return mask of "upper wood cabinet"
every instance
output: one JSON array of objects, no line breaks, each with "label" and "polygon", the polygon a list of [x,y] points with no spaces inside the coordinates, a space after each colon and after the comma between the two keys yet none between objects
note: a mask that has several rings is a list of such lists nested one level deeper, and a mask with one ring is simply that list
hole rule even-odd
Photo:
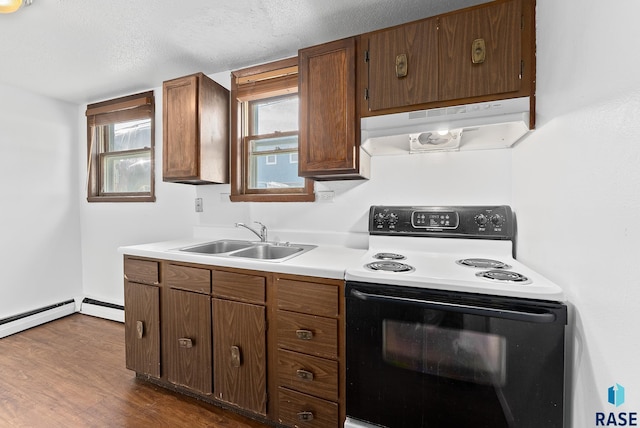
[{"label": "upper wood cabinet", "polygon": [[522,1],[515,0],[473,9],[467,11],[445,15],[440,18],[438,39],[439,53],[440,99],[447,100],[519,91],[522,83],[521,77],[522,51],[521,43],[522,35]]},{"label": "upper wood cabinet", "polygon": [[359,52],[367,66],[361,68],[358,74],[358,86],[362,101],[359,112],[362,117],[485,101],[535,95],[535,0],[498,0],[469,8],[362,35],[359,42]]},{"label": "upper wood cabinet", "polygon": [[229,91],[201,73],[166,81],[163,85],[163,181],[194,184],[229,183]]},{"label": "upper wood cabinet", "polygon": [[327,180],[351,178],[369,178],[369,156],[360,151],[360,130],[356,102],[356,38],[353,37],[305,49],[299,50],[299,94],[300,98],[299,147],[299,176],[321,180]]},{"label": "upper wood cabinet", "polygon": [[368,38],[369,45],[367,58],[369,66],[368,105],[370,110],[374,111],[384,109],[432,102],[438,100],[438,64],[437,19],[427,19],[419,22],[412,23],[371,34]]}]

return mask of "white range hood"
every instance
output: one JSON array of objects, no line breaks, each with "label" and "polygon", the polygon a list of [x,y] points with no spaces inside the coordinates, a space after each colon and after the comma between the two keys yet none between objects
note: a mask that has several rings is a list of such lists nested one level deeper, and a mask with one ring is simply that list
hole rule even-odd
[{"label": "white range hood", "polygon": [[394,114],[361,118],[361,146],[370,156],[429,152],[434,151],[448,151],[509,148],[529,132],[529,121],[530,101],[528,97],[510,99]]}]

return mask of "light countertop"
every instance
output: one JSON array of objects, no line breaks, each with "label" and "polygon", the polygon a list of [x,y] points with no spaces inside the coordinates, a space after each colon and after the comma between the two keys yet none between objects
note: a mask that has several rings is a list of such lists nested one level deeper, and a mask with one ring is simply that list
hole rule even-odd
[{"label": "light countertop", "polygon": [[308,244],[317,245],[317,247],[300,255],[279,262],[221,255],[213,255],[179,251],[180,248],[211,242],[220,239],[247,239],[246,235],[242,238],[226,235],[222,237],[198,237],[128,246],[118,248],[119,253],[125,255],[144,257],[214,266],[229,267],[254,270],[301,275],[335,279],[344,279],[346,268],[359,260],[365,253],[366,249],[350,248],[341,244],[336,245],[292,240],[292,245],[299,244]]}]

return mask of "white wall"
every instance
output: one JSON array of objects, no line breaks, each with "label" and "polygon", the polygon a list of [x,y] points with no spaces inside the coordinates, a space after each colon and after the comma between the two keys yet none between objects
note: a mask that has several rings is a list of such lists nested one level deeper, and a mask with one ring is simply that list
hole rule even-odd
[{"label": "white wall", "polygon": [[83,109],[76,119],[80,136],[78,144],[82,155],[78,162],[79,175],[75,177],[82,186],[78,193],[80,200],[82,267],[82,279],[84,295],[97,300],[122,305],[124,301],[122,256],[116,250],[121,246],[168,240],[192,235],[193,226],[196,221],[194,205],[195,186],[162,182],[162,88],[153,88],[156,102],[155,131],[155,170],[156,202],[107,203],[97,202],[88,203],[86,199],[86,122]]},{"label": "white wall", "polygon": [[[637,18],[640,14],[640,4],[630,0],[607,2],[575,0],[538,0],[538,62],[537,83],[538,129],[513,151],[513,202],[518,214],[519,238],[518,258],[562,285],[575,309],[573,408],[573,427],[595,427],[595,412],[640,412],[640,371],[637,364],[640,347],[636,328],[640,323],[640,153],[640,57],[634,53],[640,36]],[[607,389],[617,383],[626,388],[626,403],[618,408],[607,403]]]},{"label": "white wall", "polygon": [[0,319],[70,299],[82,294],[80,244],[77,168],[78,151],[77,146],[77,106],[36,95],[27,91],[0,85],[0,243]]}]

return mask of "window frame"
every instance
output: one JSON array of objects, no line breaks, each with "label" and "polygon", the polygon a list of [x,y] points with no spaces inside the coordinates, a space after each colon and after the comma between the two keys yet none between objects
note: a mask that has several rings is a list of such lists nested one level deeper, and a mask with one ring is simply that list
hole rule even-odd
[{"label": "window frame", "polygon": [[304,177],[304,186],[299,188],[283,188],[249,189],[249,143],[246,137],[248,132],[250,120],[246,106],[251,101],[284,95],[298,93],[298,58],[294,57],[283,60],[231,72],[231,98],[232,102],[231,117],[231,189],[230,200],[234,202],[311,202],[315,200],[313,180]]},{"label": "window frame", "polygon": [[[155,202],[155,100],[153,90],[141,93],[122,97],[87,105],[86,115],[87,119],[87,202]],[[150,188],[148,192],[107,193],[103,192],[103,161],[109,153],[117,153],[125,155],[149,152],[150,162]],[[94,127],[131,121],[138,119],[150,119],[150,147],[110,152],[105,149],[108,139],[107,134],[98,139]]]}]

